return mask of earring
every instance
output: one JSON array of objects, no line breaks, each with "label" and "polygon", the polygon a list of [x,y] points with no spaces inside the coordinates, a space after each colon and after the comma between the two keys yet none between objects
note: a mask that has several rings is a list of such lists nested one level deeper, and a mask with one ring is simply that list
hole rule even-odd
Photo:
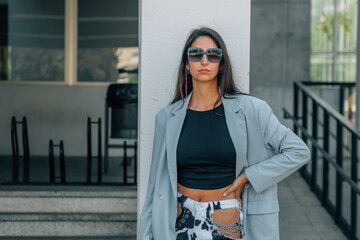
[{"label": "earring", "polygon": [[187,81],[188,74],[191,72],[189,70],[185,68],[185,88],[186,102],[186,109],[188,109],[188,105],[187,92],[187,84],[188,86]]},{"label": "earring", "polygon": [[[221,92],[221,88],[219,84],[219,79],[218,80],[218,86],[220,97],[222,95]],[[222,71],[220,68],[218,74],[219,78],[220,78],[221,73],[222,75]]]}]

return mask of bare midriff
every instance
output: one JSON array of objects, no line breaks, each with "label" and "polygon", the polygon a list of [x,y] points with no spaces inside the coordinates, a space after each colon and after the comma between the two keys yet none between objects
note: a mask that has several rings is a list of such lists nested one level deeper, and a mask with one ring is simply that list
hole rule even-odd
[{"label": "bare midriff", "polygon": [[235,198],[235,194],[236,193],[232,192],[228,195],[229,196],[223,197],[223,193],[225,192],[227,188],[229,188],[231,184],[227,186],[222,188],[209,190],[197,189],[189,188],[182,185],[178,183],[177,186],[177,191],[182,194],[193,200],[200,202],[216,201],[228,199],[233,199]]}]

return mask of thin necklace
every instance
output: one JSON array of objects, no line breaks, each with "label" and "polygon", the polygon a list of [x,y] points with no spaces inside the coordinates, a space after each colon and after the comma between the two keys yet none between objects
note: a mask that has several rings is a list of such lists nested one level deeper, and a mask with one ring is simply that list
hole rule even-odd
[{"label": "thin necklace", "polygon": [[[196,109],[189,108],[189,104],[191,103],[188,103],[187,108],[188,109],[194,110]],[[218,106],[215,106],[215,108],[219,106],[222,102],[222,100],[220,100],[220,102]],[[196,110],[199,111],[206,111],[211,109],[207,109],[205,110]],[[213,106],[212,104],[211,106]],[[216,102],[216,101],[215,100],[215,102]]]},{"label": "thin necklace", "polygon": [[[189,105],[191,100],[191,98],[189,102],[187,96],[187,95],[186,93],[185,105],[186,103],[186,109],[189,109]],[[220,96],[221,96],[221,89],[218,85],[218,88]],[[186,90],[184,91],[187,93],[187,83],[185,86]],[[219,100],[221,101],[219,105],[222,103],[222,99]]]}]

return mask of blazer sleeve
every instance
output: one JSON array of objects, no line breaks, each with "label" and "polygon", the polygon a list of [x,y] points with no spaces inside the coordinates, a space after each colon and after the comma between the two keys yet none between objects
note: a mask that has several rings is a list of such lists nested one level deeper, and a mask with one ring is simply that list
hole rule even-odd
[{"label": "blazer sleeve", "polygon": [[264,141],[266,148],[276,151],[278,153],[269,158],[248,167],[244,170],[249,182],[250,182],[256,192],[259,193],[279,182],[310,161],[311,155],[308,146],[291,130],[281,124],[273,113],[271,107],[264,101],[261,102],[256,114],[258,121],[258,126]]},{"label": "blazer sleeve", "polygon": [[154,191],[156,180],[156,175],[159,163],[158,159],[160,158],[160,154],[162,145],[161,143],[164,139],[165,129],[163,129],[164,124],[161,123],[161,118],[159,112],[155,119],[155,129],[153,143],[153,147],[151,164],[149,177],[148,182],[146,198],[140,217],[140,223],[138,237],[137,239],[146,240],[154,240],[152,228],[152,206],[154,195]]}]

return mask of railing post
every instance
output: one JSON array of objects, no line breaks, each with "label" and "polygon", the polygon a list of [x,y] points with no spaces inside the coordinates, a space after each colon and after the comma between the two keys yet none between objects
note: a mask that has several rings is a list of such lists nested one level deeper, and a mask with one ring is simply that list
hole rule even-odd
[{"label": "railing post", "polygon": [[[303,126],[307,131],[307,104],[308,100],[306,94],[304,90],[302,90],[302,120]],[[306,143],[307,138],[306,137],[304,133],[303,132],[302,137],[303,141]]]},{"label": "railing post", "polygon": [[[337,125],[337,129],[336,148],[336,157],[337,165],[341,167],[343,166],[343,129],[342,125],[339,120],[336,121]],[[337,171],[336,176],[336,220],[334,221],[339,221],[341,215],[342,201],[342,178],[341,176]]]},{"label": "railing post", "polygon": [[98,183],[101,183],[102,181],[102,150],[101,133],[101,118],[98,118],[98,167]]},{"label": "railing post", "polygon": [[49,178],[50,183],[55,183],[55,168],[54,153],[54,149],[53,142],[51,139],[49,142],[49,176],[50,180]]},{"label": "railing post", "polygon": [[90,117],[88,117],[87,122],[87,183],[89,184],[91,183],[92,165],[92,154],[91,137],[91,121]]},{"label": "railing post", "polygon": [[61,179],[61,183],[65,183],[66,181],[66,173],[65,162],[64,145],[62,140],[61,139],[59,148],[60,162],[60,169]]},{"label": "railing post", "polygon": [[[329,182],[329,165],[328,161],[324,156],[323,159],[323,194],[322,203],[324,206],[328,198]],[[323,143],[323,147],[326,152],[329,153],[329,116],[328,112],[324,109],[324,121],[323,134],[324,138]]]},{"label": "railing post", "polygon": [[137,184],[137,142],[135,139],[134,146],[134,184]]},{"label": "railing post", "polygon": [[106,98],[105,105],[105,113],[104,130],[105,134],[104,153],[104,174],[106,174],[108,173],[109,157],[109,118],[108,120],[109,116],[108,101]]},{"label": "railing post", "polygon": [[[314,190],[316,182],[317,170],[317,149],[313,143],[312,145],[312,165],[311,182],[311,186],[312,190]],[[312,121],[312,136],[316,141],[317,139],[318,133],[317,135],[318,115],[318,107],[315,100],[312,100],[312,108],[313,112]]]},{"label": "railing post", "polygon": [[19,177],[19,151],[17,133],[17,125],[16,118],[13,116],[11,120],[11,132],[12,150],[12,157],[13,155],[12,162],[12,179],[13,183],[18,183]]},{"label": "railing post", "polygon": [[[302,89],[302,122],[304,129],[308,130],[307,129],[307,97],[305,92],[306,91]],[[304,177],[306,172],[306,166],[308,165],[304,165],[304,166],[299,169],[301,170],[299,170],[302,176]],[[302,131],[302,137],[303,141],[307,144],[307,139],[304,133]]]},{"label": "railing post", "polygon": [[124,168],[123,169],[123,180],[124,184],[127,184],[127,143],[125,140],[123,146],[124,150],[123,165]]},{"label": "railing post", "polygon": [[[293,86],[294,96],[294,103],[293,101],[294,107],[293,105],[294,111],[294,116],[295,120],[297,120],[299,116],[298,115],[298,87],[295,81]],[[297,134],[298,130],[298,129],[295,123],[294,124],[293,129],[294,127],[294,133]]]},{"label": "railing post", "polygon": [[339,92],[340,90],[339,95],[339,110],[340,114],[344,115],[344,103],[345,93],[345,89],[343,85],[340,85]]},{"label": "railing post", "polygon": [[28,140],[28,133],[27,122],[26,117],[23,117],[22,127],[22,131],[23,149],[23,179],[24,183],[28,183],[29,182],[30,166],[29,167],[30,161],[29,145]]},{"label": "railing post", "polygon": [[[358,182],[358,141],[357,137],[355,133],[352,133],[352,147],[351,168],[351,178],[354,182]],[[350,225],[351,237],[352,239],[356,239],[357,221],[357,211],[358,213],[357,204],[357,195],[354,189],[352,189],[351,192],[351,227]]]}]

